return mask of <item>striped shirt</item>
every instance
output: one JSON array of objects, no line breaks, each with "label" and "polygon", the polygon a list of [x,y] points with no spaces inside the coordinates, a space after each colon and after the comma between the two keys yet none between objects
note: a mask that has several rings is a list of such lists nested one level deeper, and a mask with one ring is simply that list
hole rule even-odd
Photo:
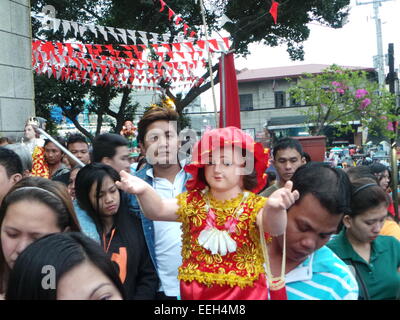
[{"label": "striped shirt", "polygon": [[358,286],[355,278],[347,265],[341,260],[327,247],[323,246],[312,254],[301,264],[287,274],[286,275],[286,287],[289,300],[358,300]]}]

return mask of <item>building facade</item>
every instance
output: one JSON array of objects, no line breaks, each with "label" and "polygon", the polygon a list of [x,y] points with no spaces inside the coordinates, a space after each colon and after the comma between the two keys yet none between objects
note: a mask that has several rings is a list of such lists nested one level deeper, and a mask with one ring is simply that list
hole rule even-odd
[{"label": "building facade", "polygon": [[30,7],[30,1],[26,0],[0,0],[0,41],[1,45],[0,56],[0,136],[5,136],[13,138],[17,140],[22,136],[25,122],[29,117],[34,115],[34,95],[33,76],[31,64],[31,30]]},{"label": "building facade", "polygon": [[[252,134],[258,140],[268,139],[266,129],[274,133],[275,137],[286,136],[300,136],[307,135],[307,120],[304,114],[307,107],[300,104],[290,97],[288,91],[304,73],[317,74],[322,72],[330,65],[316,64],[310,64],[306,65],[269,68],[250,70],[244,69],[237,74],[241,112],[241,122],[242,128]],[[368,72],[373,72],[374,68],[350,67],[344,67],[355,70],[364,70]]]}]

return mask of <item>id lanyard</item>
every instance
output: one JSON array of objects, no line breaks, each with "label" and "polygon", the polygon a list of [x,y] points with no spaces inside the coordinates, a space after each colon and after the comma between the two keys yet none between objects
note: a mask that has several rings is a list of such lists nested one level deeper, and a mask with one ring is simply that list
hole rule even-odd
[{"label": "id lanyard", "polygon": [[106,236],[104,232],[103,234],[103,247],[105,252],[108,253],[109,248],[111,244],[113,237],[115,233],[116,228],[112,228],[114,229],[112,230],[110,238],[108,243],[106,247]]}]

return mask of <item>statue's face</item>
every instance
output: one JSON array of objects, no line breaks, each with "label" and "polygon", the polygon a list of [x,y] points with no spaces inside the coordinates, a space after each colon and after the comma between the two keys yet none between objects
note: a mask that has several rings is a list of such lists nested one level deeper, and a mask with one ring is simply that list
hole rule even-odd
[{"label": "statue's face", "polygon": [[32,125],[27,125],[26,127],[25,125],[24,135],[26,139],[31,140],[35,138],[36,138],[36,134],[34,129],[33,129]]}]

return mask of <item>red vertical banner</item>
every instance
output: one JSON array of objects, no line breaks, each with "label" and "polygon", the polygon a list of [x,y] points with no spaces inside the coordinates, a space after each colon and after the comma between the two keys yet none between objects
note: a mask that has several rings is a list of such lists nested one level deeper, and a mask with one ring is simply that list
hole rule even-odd
[{"label": "red vertical banner", "polygon": [[269,12],[271,15],[273,19],[275,24],[277,24],[278,13],[278,9],[279,3],[273,0],[272,0],[272,4],[270,9]]},{"label": "red vertical banner", "polygon": [[223,55],[220,59],[219,71],[220,89],[220,100],[221,98],[219,127],[221,128],[230,126],[234,126],[240,129],[241,128],[240,113],[240,104],[238,90],[238,84],[237,80],[233,53]]}]

